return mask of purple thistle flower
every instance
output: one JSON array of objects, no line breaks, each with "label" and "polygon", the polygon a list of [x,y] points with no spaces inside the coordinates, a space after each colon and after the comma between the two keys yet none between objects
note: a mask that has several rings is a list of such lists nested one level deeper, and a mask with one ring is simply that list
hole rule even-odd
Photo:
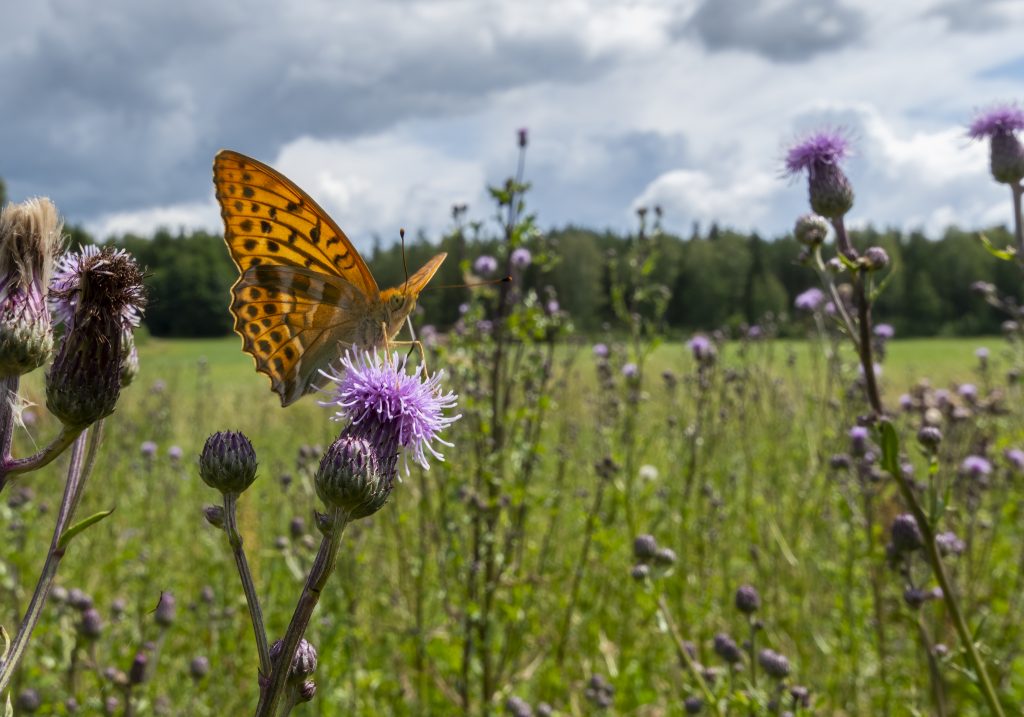
[{"label": "purple thistle flower", "polygon": [[367,440],[385,465],[390,464],[400,448],[407,449],[416,463],[428,470],[427,452],[440,461],[444,457],[434,446],[435,442],[447,446],[453,445],[440,438],[440,433],[462,416],[444,416],[445,410],[456,407],[456,394],[442,391],[443,370],[428,377],[422,364],[411,374],[406,371],[406,361],[396,354],[382,356],[375,352],[346,353],[340,360],[340,370],[320,371],[335,384],[333,400],[319,401],[321,406],[338,408],[332,420],[351,422],[346,430],[353,436]]},{"label": "purple thistle flower", "polygon": [[817,131],[793,145],[786,153],[785,166],[787,172],[792,175],[808,172],[810,207],[818,214],[829,219],[838,219],[847,213],[853,204],[854,197],[851,185],[840,167],[840,163],[850,154],[850,143],[843,131],[833,129]]},{"label": "purple thistle flower", "polygon": [[171,461],[176,463],[181,460],[183,455],[183,451],[181,447],[176,445],[172,445],[168,450],[168,456]]},{"label": "purple thistle flower", "polygon": [[988,138],[990,142],[990,170],[993,177],[998,183],[1017,184],[1024,176],[1024,150],[1015,133],[1024,128],[1024,111],[1013,105],[1001,105],[979,113],[969,127],[968,134],[973,139],[981,139]]},{"label": "purple thistle flower", "polygon": [[152,441],[145,441],[140,445],[140,450],[144,458],[148,459],[154,457],[157,451],[157,444]]},{"label": "purple thistle flower", "polygon": [[607,345],[603,343],[598,343],[593,346],[592,350],[594,357],[601,359],[606,359],[609,355],[609,349]]},{"label": "purple thistle flower", "polygon": [[1004,456],[1009,464],[1013,471],[1019,473],[1024,472],[1024,450],[1017,448],[1011,448],[1004,451]]},{"label": "purple thistle flower", "polygon": [[518,270],[524,270],[532,263],[532,256],[529,250],[524,247],[521,247],[514,250],[510,256],[510,261],[513,267]]},{"label": "purple thistle flower", "polygon": [[855,455],[862,455],[866,452],[869,436],[869,432],[866,427],[857,425],[851,428],[848,434],[851,441],[852,451]]},{"label": "purple thistle flower", "polygon": [[637,364],[631,362],[624,364],[621,370],[622,375],[628,379],[631,379],[637,377],[639,370]]},{"label": "purple thistle flower", "polygon": [[801,293],[795,298],[794,303],[795,308],[802,311],[813,312],[820,308],[824,303],[826,298],[824,293],[816,287],[812,287]]},{"label": "purple thistle flower", "polygon": [[970,383],[966,383],[959,386],[958,391],[959,395],[970,402],[974,402],[977,398],[978,391],[976,386]]},{"label": "purple thistle flower", "polygon": [[481,255],[474,261],[474,272],[483,276],[489,276],[498,270],[498,262],[493,256],[487,255]]},{"label": "purple thistle flower", "polygon": [[992,471],[992,465],[986,458],[976,455],[971,455],[964,459],[960,467],[961,474],[965,476],[977,479],[982,479],[987,477]]},{"label": "purple thistle flower", "polygon": [[[78,251],[67,252],[58,258],[53,276],[50,282],[50,305],[58,324],[70,326],[80,299],[82,271],[87,264],[94,262],[102,252],[100,248],[94,245],[85,245]],[[120,317],[122,329],[129,332],[140,325],[143,300],[140,285],[137,296],[127,298],[120,307]],[[107,261],[128,261],[134,264],[134,259],[124,249],[112,249],[107,252]]]},{"label": "purple thistle flower", "polygon": [[694,360],[701,364],[709,364],[713,362],[715,358],[716,352],[714,345],[706,336],[697,334],[687,342],[687,346],[692,353]]},{"label": "purple thistle flower", "polygon": [[896,333],[894,329],[890,324],[883,323],[875,325],[874,332],[875,336],[881,339],[886,340],[892,339]]},{"label": "purple thistle flower", "polygon": [[968,133],[972,139],[980,139],[989,138],[1001,134],[1011,134],[1024,129],[1024,110],[1014,105],[1005,104],[995,106],[987,110],[978,113],[969,126]]}]

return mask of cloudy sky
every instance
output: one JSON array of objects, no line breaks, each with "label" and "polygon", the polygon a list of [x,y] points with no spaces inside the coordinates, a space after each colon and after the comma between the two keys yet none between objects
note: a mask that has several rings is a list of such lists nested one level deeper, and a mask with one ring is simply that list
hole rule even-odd
[{"label": "cloudy sky", "polygon": [[986,147],[966,141],[963,128],[977,109],[1024,97],[1024,4],[1013,0],[707,0],[610,2],[603,0],[383,0],[259,0],[243,3],[40,0],[3,3],[7,30],[0,51],[0,172],[14,201],[38,194],[51,195],[67,218],[103,236],[126,231],[147,232],[159,225],[220,229],[209,170],[218,148],[234,148],[274,165],[317,198],[359,245],[396,236],[398,228],[444,230],[453,202],[469,202],[471,216],[485,218],[492,213],[482,189],[514,169],[516,128],[531,131],[526,170],[536,189],[529,199],[543,226],[631,227],[637,205],[662,204],[667,228],[687,234],[694,221],[758,230],[769,237],[786,231],[805,204],[805,186],[780,177],[785,145],[815,126],[844,126],[857,141],[849,170],[858,194],[853,221],[939,231],[951,222],[970,227],[1008,221],[1008,191],[988,179]]}]

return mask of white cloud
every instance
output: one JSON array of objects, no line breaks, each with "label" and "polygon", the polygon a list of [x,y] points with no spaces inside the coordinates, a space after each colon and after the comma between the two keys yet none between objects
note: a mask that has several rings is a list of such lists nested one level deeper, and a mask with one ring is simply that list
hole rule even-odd
[{"label": "white cloud", "polygon": [[107,213],[85,223],[85,228],[97,238],[103,240],[128,234],[146,236],[158,229],[167,229],[173,232],[203,229],[211,231],[219,231],[220,218],[219,209],[211,197],[209,202],[188,203],[136,210]]}]

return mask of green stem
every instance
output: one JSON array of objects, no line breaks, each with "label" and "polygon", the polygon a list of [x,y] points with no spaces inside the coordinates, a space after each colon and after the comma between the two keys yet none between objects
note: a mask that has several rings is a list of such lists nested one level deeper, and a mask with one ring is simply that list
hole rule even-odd
[{"label": "green stem", "polygon": [[6,456],[1,469],[4,483],[11,477],[36,470],[49,464],[66,450],[82,432],[85,428],[70,428],[63,425],[58,436],[48,445],[31,456],[25,458],[15,459]]},{"label": "green stem", "polygon": [[287,685],[292,661],[328,578],[333,571],[336,561],[341,538],[348,521],[347,515],[334,508],[331,516],[333,524],[329,532],[325,534],[284,637],[281,652],[272,664],[268,683],[261,695],[254,717],[272,717],[277,713]]},{"label": "green stem", "polygon": [[714,695],[709,688],[696,664],[690,655],[673,619],[663,596],[658,597],[658,609],[669,630],[678,654],[693,678],[704,697],[706,703],[717,717],[724,717],[721,709]]},{"label": "green stem", "polygon": [[39,578],[28,607],[6,657],[0,668],[0,695],[7,689],[26,650],[30,638],[40,618],[60,563],[66,552],[66,547],[60,547],[61,536],[70,524],[80,500],[87,478],[92,469],[102,432],[102,423],[97,423],[91,439],[86,446],[88,432],[83,431],[74,442],[65,490],[59,510],[50,546]]},{"label": "green stem", "polygon": [[224,494],[224,510],[225,516],[224,529],[230,544],[245,596],[254,632],[259,657],[260,675],[266,677],[270,675],[271,665],[268,642],[260,602],[244,551],[243,542],[237,523],[237,507],[238,493]]}]

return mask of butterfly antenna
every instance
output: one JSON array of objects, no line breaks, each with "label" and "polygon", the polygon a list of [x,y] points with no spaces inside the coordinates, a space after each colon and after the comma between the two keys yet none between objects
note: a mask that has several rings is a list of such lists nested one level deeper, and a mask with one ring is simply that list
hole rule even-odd
[{"label": "butterfly antenna", "polygon": [[405,277],[405,283],[407,283],[409,279],[409,274],[408,270],[406,253],[405,246],[405,229],[400,227],[401,254],[402,252],[403,269]]},{"label": "butterfly antenna", "polygon": [[459,284],[443,285],[432,285],[425,288],[424,291],[440,289],[447,289],[470,288],[479,287],[511,282],[512,278],[511,275],[507,275],[501,278],[492,280]]}]

